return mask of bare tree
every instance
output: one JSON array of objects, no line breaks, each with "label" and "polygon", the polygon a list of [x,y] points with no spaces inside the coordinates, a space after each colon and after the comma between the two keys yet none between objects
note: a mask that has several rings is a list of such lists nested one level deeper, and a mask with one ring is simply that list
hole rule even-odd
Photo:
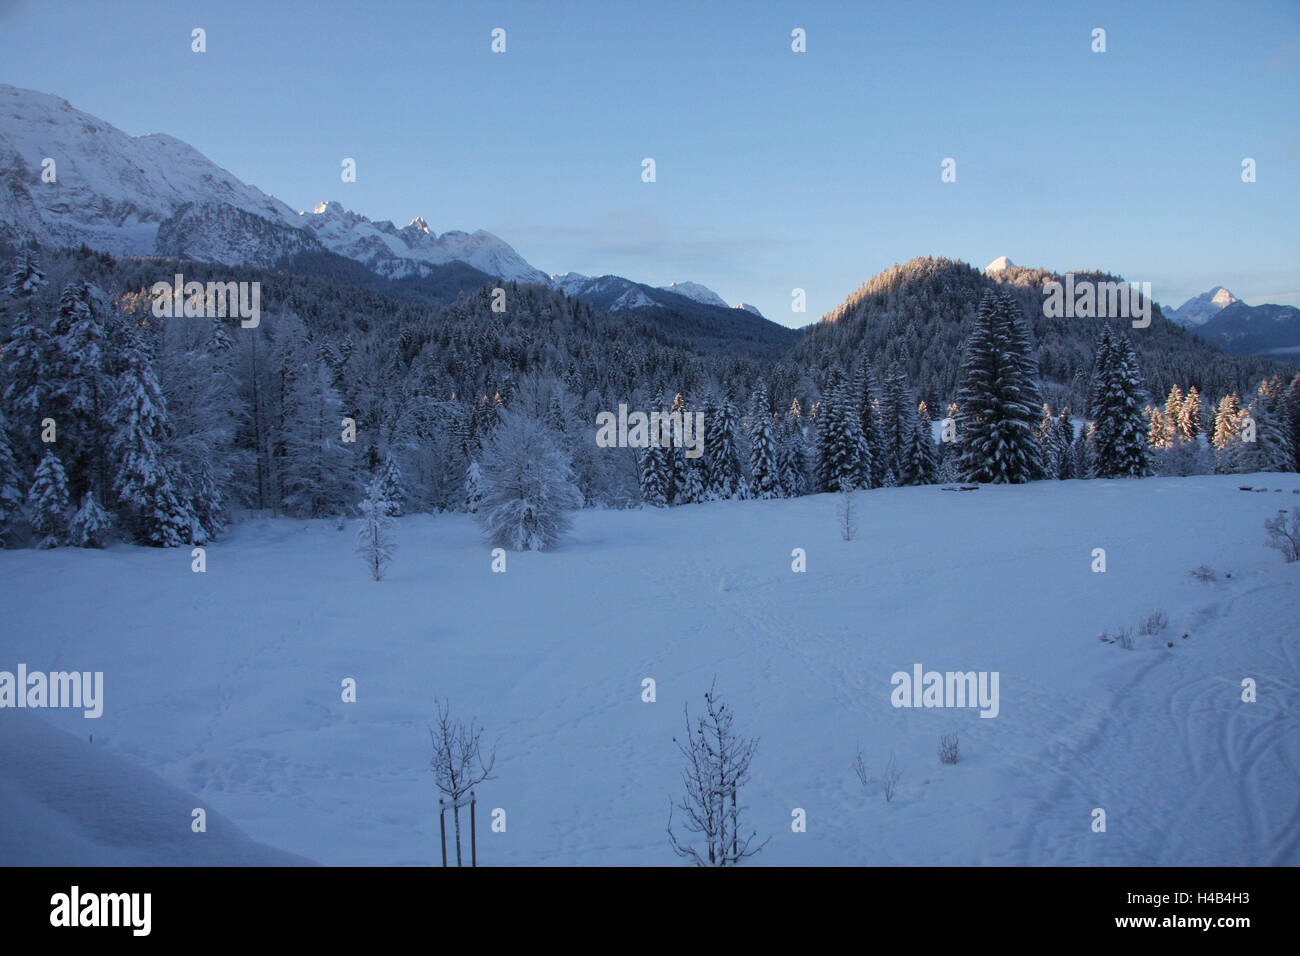
[{"label": "bare tree", "polygon": [[[688,705],[685,710],[687,734],[685,742],[673,739],[686,760],[682,775],[687,793],[680,803],[670,805],[668,832],[671,846],[677,854],[698,866],[733,866],[762,849],[768,840],[752,848],[756,830],[741,841],[740,813],[746,808],[738,804],[738,791],[748,779],[750,763],[758,740],[738,737],[732,730],[732,713],[716,698],[716,679],[705,696],[707,713],[692,726]],[[685,815],[685,830],[703,837],[703,849],[681,843],[673,830],[672,810],[674,806]]]},{"label": "bare tree", "polygon": [[495,748],[484,758],[481,743],[483,729],[473,718],[468,724],[450,718],[450,707],[434,699],[438,710],[438,724],[429,728],[434,751],[431,763],[437,788],[451,800],[454,818],[457,866],[461,866],[461,836],[459,814],[462,798],[478,784],[493,778],[491,774],[495,761]]}]

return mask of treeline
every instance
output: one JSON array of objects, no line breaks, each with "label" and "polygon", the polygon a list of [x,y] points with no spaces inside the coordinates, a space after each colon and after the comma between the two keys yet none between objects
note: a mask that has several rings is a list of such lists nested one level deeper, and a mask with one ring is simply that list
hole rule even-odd
[{"label": "treeline", "polygon": [[[1300,384],[1266,375],[1250,389],[1207,393],[1201,380],[1184,382],[1156,414],[1132,336],[1104,331],[1087,349],[1094,359],[1068,406],[1044,382],[1024,304],[1010,286],[982,288],[954,345],[956,372],[948,393],[920,381],[903,353],[860,349],[807,368],[793,358],[775,363],[624,314],[612,316],[540,287],[488,286],[443,305],[405,300],[315,277],[160,260],[119,259],[79,250],[11,251],[0,306],[0,533],[10,545],[97,545],[116,537],[161,547],[205,542],[246,512],[315,517],[353,513],[377,476],[384,476],[392,507],[409,511],[475,510],[482,495],[484,448],[507,410],[550,436],[582,507],[670,505],[723,498],[791,496],[822,491],[908,484],[1296,468]],[[705,454],[694,459],[682,448],[601,448],[595,442],[596,416],[624,404],[641,411],[704,412]],[[231,317],[200,317],[212,303],[198,300],[194,318],[155,318],[149,287],[180,272],[189,280],[261,282],[262,315],[252,328]]]}]

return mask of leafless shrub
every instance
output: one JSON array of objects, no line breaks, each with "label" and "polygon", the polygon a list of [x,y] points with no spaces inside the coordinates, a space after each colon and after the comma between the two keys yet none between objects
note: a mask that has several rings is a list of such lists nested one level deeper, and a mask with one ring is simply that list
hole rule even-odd
[{"label": "leafless shrub", "polygon": [[1162,611],[1157,610],[1146,616],[1139,624],[1138,633],[1141,635],[1155,635],[1164,629],[1168,624],[1168,619],[1166,614]]},{"label": "leafless shrub", "polygon": [[902,773],[897,765],[895,756],[892,752],[880,778],[873,777],[868,771],[860,747],[856,754],[854,762],[854,770],[865,791],[878,787],[887,802],[891,802],[897,792]]},{"label": "leafless shrub", "polygon": [[1217,579],[1217,575],[1215,571],[1206,565],[1202,564],[1190,572],[1191,576],[1202,582],[1209,583],[1213,582]]},{"label": "leafless shrub", "polygon": [[1281,511],[1273,518],[1265,521],[1265,528],[1269,536],[1266,546],[1279,550],[1288,564],[1300,560],[1300,509],[1296,509],[1291,512],[1288,522],[1286,511]]},{"label": "leafless shrub", "polygon": [[958,732],[953,732],[942,735],[938,749],[938,754],[941,764],[956,764],[959,759],[959,749]]}]

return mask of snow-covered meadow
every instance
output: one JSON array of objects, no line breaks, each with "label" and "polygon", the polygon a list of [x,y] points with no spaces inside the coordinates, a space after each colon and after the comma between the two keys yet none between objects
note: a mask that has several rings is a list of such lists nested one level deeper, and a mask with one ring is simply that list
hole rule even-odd
[{"label": "snow-covered meadow", "polygon": [[[1274,474],[1031,483],[955,492],[928,485],[859,492],[857,539],[841,539],[834,495],[577,513],[572,533],[554,553],[509,553],[506,573],[493,573],[489,547],[468,515],[410,516],[396,522],[397,553],[385,580],[372,581],[354,550],[353,521],[245,521],[207,549],[205,573],[193,573],[188,549],[1,551],[0,669],[104,671],[104,716],[90,720],[73,710],[0,711],[0,863],[284,862],[285,856],[244,839],[326,864],[438,864],[440,857],[428,727],[440,697],[461,717],[477,716],[497,748],[496,778],[478,787],[480,864],[677,864],[665,834],[670,800],[681,798],[683,703],[697,713],[713,677],[742,734],[760,738],[746,789],[747,820],[769,843],[751,864],[1300,864],[1300,568],[1264,546],[1263,520],[1300,504],[1300,475]],[[919,664],[927,670],[998,672],[1000,710],[894,708],[890,676]],[[903,777],[893,801],[862,787],[852,767],[857,747],[874,773],[894,755]],[[1165,611],[1169,626],[1127,650],[1097,637]],[[961,761],[941,766],[936,751],[941,734],[959,732]],[[190,832],[191,805],[219,818],[204,835]],[[506,833],[489,832],[490,811],[506,810]],[[341,681],[357,680],[357,702],[342,702]],[[1258,702],[1242,702],[1242,679],[1256,681]],[[1092,832],[1094,807],[1106,810],[1106,833]],[[806,811],[807,832],[791,832],[794,809]],[[1218,572],[1212,583],[1188,573],[1203,563]],[[643,679],[654,679],[657,701],[642,702]],[[793,549],[805,549],[806,572],[792,571]],[[1106,572],[1095,572],[1094,548],[1105,548]]]}]

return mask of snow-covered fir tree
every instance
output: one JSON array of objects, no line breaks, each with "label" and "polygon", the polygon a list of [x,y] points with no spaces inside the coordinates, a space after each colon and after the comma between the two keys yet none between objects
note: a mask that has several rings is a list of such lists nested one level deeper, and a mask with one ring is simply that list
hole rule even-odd
[{"label": "snow-covered fir tree", "polygon": [[986,292],[980,302],[974,327],[964,349],[956,426],[959,450],[958,470],[964,480],[975,482],[1020,483],[1043,477],[1042,454],[1035,435],[1039,398],[1028,337],[1017,303],[1005,293]]},{"label": "snow-covered fir tree", "polygon": [[737,417],[734,405],[730,400],[725,398],[719,402],[708,404],[705,411],[705,446],[703,458],[705,465],[705,494],[708,499],[715,500],[735,498],[741,496],[742,482],[740,458],[737,445]]},{"label": "snow-covered fir tree", "polygon": [[1215,458],[1215,472],[1221,474],[1239,473],[1243,447],[1243,426],[1246,413],[1239,407],[1237,394],[1230,393],[1221,397],[1215,415],[1211,442]]},{"label": "snow-covered fir tree", "polygon": [[553,547],[570,527],[570,512],[581,506],[582,497],[574,483],[570,460],[559,446],[554,435],[538,422],[519,414],[503,410],[498,425],[483,443],[481,467],[484,490],[477,518],[492,545],[514,550],[547,550]]},{"label": "snow-covered fir tree", "polygon": [[366,498],[359,503],[360,521],[357,534],[357,554],[362,557],[372,578],[377,581],[381,580],[396,550],[393,538],[394,520],[393,516],[395,505],[385,494],[386,484],[381,474],[369,483]]},{"label": "snow-covered fir tree", "polygon": [[879,487],[883,481],[888,458],[881,417],[881,413],[874,373],[867,363],[863,362],[856,371],[853,380],[852,391],[853,405],[859,418],[859,428],[868,451],[870,461],[869,472],[864,478],[863,487]]},{"label": "snow-covered fir tree", "polygon": [[835,387],[820,403],[816,420],[817,424],[816,477],[820,491],[839,491],[864,487],[871,469],[870,452],[861,431],[860,421],[848,399],[845,388],[841,385]]},{"label": "snow-covered fir tree", "polygon": [[756,394],[750,432],[750,469],[753,493],[756,498],[768,499],[781,497],[780,463],[772,416],[764,393],[760,390]]},{"label": "snow-covered fir tree", "polygon": [[0,409],[0,548],[5,547],[5,536],[14,521],[21,513],[24,500],[24,485],[22,474],[12,449],[9,437],[7,420]]},{"label": "snow-covered fir tree", "polygon": [[935,483],[938,475],[938,450],[933,439],[931,418],[926,403],[922,401],[918,406],[915,424],[911,430],[911,445],[906,466],[906,483],[914,485],[926,485]]},{"label": "snow-covered fir tree", "polygon": [[389,503],[391,513],[396,516],[403,515],[406,496],[405,483],[402,471],[395,455],[391,451],[385,456],[383,464],[375,476],[379,482],[382,498]]},{"label": "snow-covered fir tree", "polygon": [[27,494],[28,519],[38,537],[37,547],[44,548],[62,547],[68,543],[69,519],[69,499],[66,475],[59,457],[51,450],[47,450],[36,469],[33,482]]},{"label": "snow-covered fir tree", "polygon": [[175,547],[192,542],[196,536],[197,520],[176,493],[169,463],[164,458],[162,444],[166,437],[166,407],[159,385],[143,345],[135,340],[125,349],[125,367],[118,380],[116,398],[110,417],[118,425],[110,441],[109,454],[116,467],[112,487],[125,511],[128,528],[137,542],[164,547]]},{"label": "snow-covered fir tree", "polygon": [[81,502],[69,526],[69,543],[76,547],[87,548],[104,548],[112,526],[112,516],[98,502],[93,491],[88,490],[83,494]]},{"label": "snow-covered fir tree", "polygon": [[1062,408],[1055,421],[1056,439],[1060,453],[1056,477],[1061,480],[1068,480],[1076,477],[1077,473],[1073,428],[1069,415],[1069,408]]},{"label": "snow-covered fir tree", "polygon": [[5,288],[6,293],[14,298],[24,302],[30,301],[46,282],[46,277],[35,254],[27,248],[21,248],[17,254],[6,281]]},{"label": "snow-covered fir tree", "polygon": [[1092,468],[1095,476],[1103,478],[1141,477],[1151,473],[1147,439],[1148,423],[1143,413],[1144,390],[1135,352],[1126,336],[1113,334],[1105,327],[1100,341],[1090,390],[1090,411],[1094,427]]},{"label": "snow-covered fir tree", "polygon": [[651,436],[650,444],[640,452],[639,458],[640,472],[640,486],[642,502],[655,507],[665,507],[669,502],[668,489],[668,462],[667,457],[674,449],[661,447],[655,436]]},{"label": "snow-covered fir tree", "polygon": [[474,460],[469,463],[464,484],[464,505],[467,512],[473,514],[478,512],[483,497],[482,471],[478,461]]}]

